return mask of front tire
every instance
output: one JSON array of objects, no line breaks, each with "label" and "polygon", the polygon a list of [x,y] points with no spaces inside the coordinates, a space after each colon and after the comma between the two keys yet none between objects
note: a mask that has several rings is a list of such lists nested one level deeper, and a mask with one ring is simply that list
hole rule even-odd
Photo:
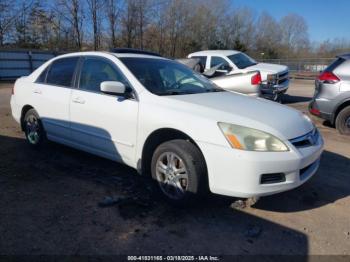
[{"label": "front tire", "polygon": [[208,188],[206,167],[204,158],[198,148],[189,141],[177,139],[179,140],[172,140],[161,144],[154,152],[151,165],[152,177],[157,183],[160,190],[166,198],[166,199],[175,204],[184,206],[192,203],[201,195],[203,196],[207,191]]},{"label": "front tire", "polygon": [[42,146],[46,139],[46,136],[42,123],[38,114],[34,109],[29,109],[26,113],[23,120],[23,126],[27,142],[33,147],[38,148]]},{"label": "front tire", "polygon": [[350,106],[348,106],[346,107],[340,111],[336,119],[336,128],[339,132],[340,133],[344,135],[350,135]]}]

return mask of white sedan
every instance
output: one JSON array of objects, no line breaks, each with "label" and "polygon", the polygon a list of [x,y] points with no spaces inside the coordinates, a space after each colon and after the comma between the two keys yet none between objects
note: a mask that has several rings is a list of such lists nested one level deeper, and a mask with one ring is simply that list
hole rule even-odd
[{"label": "white sedan", "polygon": [[318,169],[323,146],[322,137],[311,121],[299,111],[265,100],[228,92],[218,88],[205,78],[177,62],[147,53],[120,50],[119,53],[95,52],[73,53],[59,56],[47,62],[31,74],[16,81],[11,99],[12,115],[21,126],[30,145],[34,147],[42,146],[46,140],[54,141],[116,161],[123,163],[138,170],[140,174],[150,174],[166,197],[175,203],[188,203],[209,189],[213,193],[243,198],[264,196],[292,189],[306,182]]}]

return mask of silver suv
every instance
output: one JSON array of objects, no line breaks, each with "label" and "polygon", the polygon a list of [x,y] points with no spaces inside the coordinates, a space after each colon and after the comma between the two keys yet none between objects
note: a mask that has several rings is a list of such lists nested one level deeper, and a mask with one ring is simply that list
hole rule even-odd
[{"label": "silver suv", "polygon": [[315,91],[314,96],[309,106],[310,113],[329,121],[333,125],[335,125],[337,129],[341,134],[350,135],[350,54],[337,56],[337,59],[325,69],[315,81]]}]

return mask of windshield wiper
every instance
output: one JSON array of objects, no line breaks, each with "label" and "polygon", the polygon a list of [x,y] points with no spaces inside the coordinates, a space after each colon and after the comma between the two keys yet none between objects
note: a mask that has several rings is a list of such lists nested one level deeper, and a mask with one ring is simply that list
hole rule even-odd
[{"label": "windshield wiper", "polygon": [[160,96],[174,95],[178,95],[191,94],[195,94],[192,92],[179,91],[175,91],[171,90],[173,91],[168,91],[159,93],[155,93]]},{"label": "windshield wiper", "polygon": [[206,92],[222,92],[226,90],[218,88],[214,88],[212,89],[206,89]]}]

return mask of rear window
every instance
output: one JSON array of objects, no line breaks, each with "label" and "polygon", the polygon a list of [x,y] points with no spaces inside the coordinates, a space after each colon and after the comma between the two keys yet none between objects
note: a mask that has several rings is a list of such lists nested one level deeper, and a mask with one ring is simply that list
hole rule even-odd
[{"label": "rear window", "polygon": [[78,59],[78,57],[71,57],[69,58],[64,58],[54,61],[51,66],[47,75],[46,79],[46,83],[61,86],[67,87],[71,87],[74,73]]},{"label": "rear window", "polygon": [[243,69],[257,64],[257,62],[253,59],[247,55],[243,53],[239,53],[232,55],[228,56],[228,57],[239,69]]},{"label": "rear window", "polygon": [[338,58],[330,64],[324,71],[328,72],[332,72],[333,71],[345,61],[346,60],[342,58]]}]

